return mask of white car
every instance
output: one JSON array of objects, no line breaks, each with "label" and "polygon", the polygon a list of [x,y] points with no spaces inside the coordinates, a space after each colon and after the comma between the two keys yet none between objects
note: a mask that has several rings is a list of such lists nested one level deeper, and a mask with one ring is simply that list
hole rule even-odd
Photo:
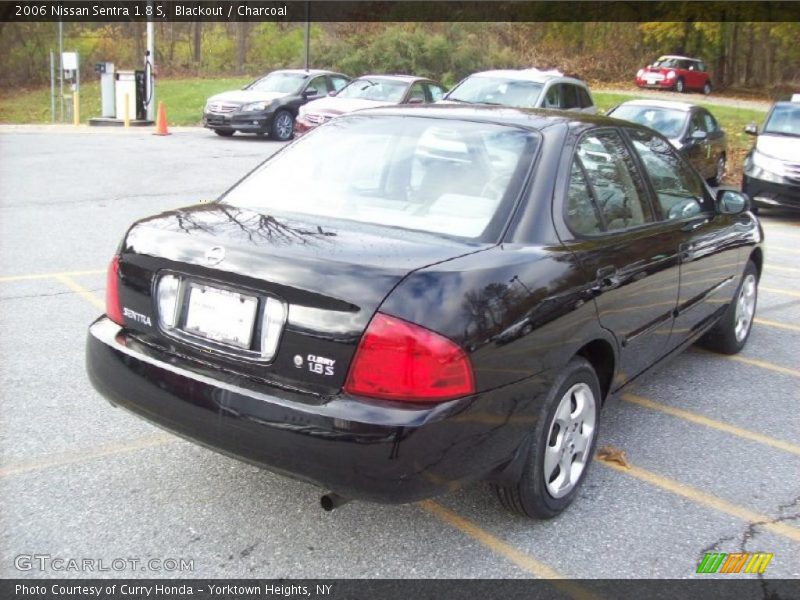
[{"label": "white car", "polygon": [[490,104],[522,108],[539,108],[569,110],[592,114],[596,114],[597,110],[587,86],[582,80],[566,76],[558,70],[542,70],[532,68],[519,70],[507,69],[481,72],[468,76],[447,93],[442,102],[457,102],[475,104]]}]

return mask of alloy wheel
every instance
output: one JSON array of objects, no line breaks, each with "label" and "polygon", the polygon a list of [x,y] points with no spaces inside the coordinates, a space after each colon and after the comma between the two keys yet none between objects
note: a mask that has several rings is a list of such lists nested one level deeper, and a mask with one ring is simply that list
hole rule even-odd
[{"label": "alloy wheel", "polygon": [[746,338],[751,326],[755,310],[757,291],[756,277],[751,273],[746,275],[742,285],[736,303],[736,310],[734,324],[734,329],[737,341],[740,342]]},{"label": "alloy wheel", "polygon": [[590,458],[589,454],[595,432],[596,411],[594,394],[589,386],[583,382],[574,385],[562,396],[549,429],[544,455],[544,467],[543,472],[548,493],[555,498],[561,498],[568,494],[579,481]]},{"label": "alloy wheel", "polygon": [[291,116],[285,112],[281,112],[276,118],[274,126],[277,137],[280,140],[287,140],[291,136],[293,125]]}]

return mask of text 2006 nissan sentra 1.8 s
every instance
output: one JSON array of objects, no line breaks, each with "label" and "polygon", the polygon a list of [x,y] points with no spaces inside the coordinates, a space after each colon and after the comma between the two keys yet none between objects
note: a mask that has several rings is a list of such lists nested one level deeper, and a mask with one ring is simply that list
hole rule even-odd
[{"label": "text 2006 nissan sentra 1.8 s", "polygon": [[173,432],[230,455],[322,486],[327,509],[351,498],[397,504],[436,495],[474,480],[489,480],[506,508],[529,516],[552,517],[574,499],[595,449],[601,407],[607,396],[666,357],[699,340],[720,352],[735,353],[745,345],[753,320],[762,261],[762,231],[745,195],[724,188],[713,195],[693,169],[660,134],[629,122],[565,113],[491,107],[443,106],[372,109],[334,119],[276,153],[214,203],[187,207],[137,221],[128,231],[108,269],[107,312],[89,328],[87,357],[90,380],[109,400]]}]

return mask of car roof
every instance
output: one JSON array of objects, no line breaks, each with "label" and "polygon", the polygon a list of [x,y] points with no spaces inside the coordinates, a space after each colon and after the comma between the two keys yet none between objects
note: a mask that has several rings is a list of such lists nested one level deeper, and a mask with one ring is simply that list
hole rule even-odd
[{"label": "car roof", "polygon": [[421,81],[434,81],[428,78],[410,75],[394,74],[365,74],[354,79],[380,79],[406,82]]},{"label": "car roof", "polygon": [[305,74],[310,76],[317,75],[329,74],[336,75],[343,75],[343,74],[327,70],[315,69],[278,69],[265,74],[265,76],[272,73],[282,73],[301,74]]},{"label": "car roof", "polygon": [[688,60],[696,62],[701,62],[703,60],[680,55],[662,55],[656,60],[669,59]]},{"label": "car roof", "polygon": [[585,83],[578,79],[571,77],[565,76],[562,72],[555,69],[547,70],[542,70],[535,68],[529,68],[527,69],[502,69],[480,72],[472,74],[467,78],[478,77],[503,77],[516,80],[543,83],[555,79],[559,79],[566,82],[579,84],[585,87]]},{"label": "car roof", "polygon": [[621,103],[619,106],[644,106],[656,108],[661,108],[678,110],[688,112],[695,108],[699,108],[698,106],[690,103],[678,101],[657,100],[641,99],[632,100]]},{"label": "car roof", "polygon": [[[521,127],[538,130],[561,124],[576,129],[585,129],[600,125],[616,125],[623,123],[627,126],[639,126],[604,116],[568,111],[541,109],[516,108],[494,105],[466,104],[426,104],[422,105],[398,105],[358,110],[350,115],[417,116],[455,120],[474,121]],[[348,114],[338,118],[348,118]]]}]

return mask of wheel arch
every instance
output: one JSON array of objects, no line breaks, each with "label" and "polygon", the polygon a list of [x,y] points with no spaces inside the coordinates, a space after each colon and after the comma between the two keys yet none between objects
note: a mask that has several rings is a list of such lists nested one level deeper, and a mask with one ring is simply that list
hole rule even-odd
[{"label": "wheel arch", "polygon": [[755,247],[748,258],[755,264],[757,271],[757,275],[760,281],[763,265],[763,250],[759,247]]},{"label": "wheel arch", "polygon": [[617,359],[613,345],[606,340],[601,338],[597,338],[583,345],[574,355],[580,356],[590,362],[594,368],[601,386],[602,402],[608,397],[615,374]]}]

